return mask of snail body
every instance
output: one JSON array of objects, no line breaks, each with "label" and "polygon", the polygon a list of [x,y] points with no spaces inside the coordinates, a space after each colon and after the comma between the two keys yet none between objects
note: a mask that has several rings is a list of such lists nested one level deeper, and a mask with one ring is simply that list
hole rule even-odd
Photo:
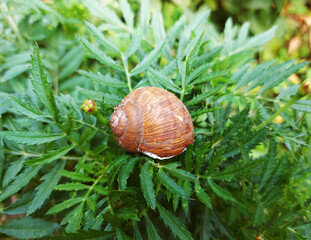
[{"label": "snail body", "polygon": [[192,120],[188,111],[184,104],[173,94],[163,89],[154,87],[143,87],[132,92],[123,99],[119,106],[115,107],[114,112],[111,117],[110,124],[116,140],[118,144],[127,151],[132,153],[139,152],[143,153],[153,158],[161,159],[165,159],[173,157],[184,151],[188,145],[192,144],[194,137],[194,133]]}]

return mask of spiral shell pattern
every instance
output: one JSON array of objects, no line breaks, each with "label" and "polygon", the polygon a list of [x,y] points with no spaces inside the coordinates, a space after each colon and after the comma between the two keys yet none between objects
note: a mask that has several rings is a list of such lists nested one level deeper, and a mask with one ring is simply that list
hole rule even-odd
[{"label": "spiral shell pattern", "polygon": [[128,152],[141,152],[151,157],[161,159],[170,158],[179,154],[184,151],[187,146],[193,142],[194,137],[194,133],[192,120],[188,111],[184,104],[173,94],[163,89],[154,87],[143,87],[135,90],[123,99],[119,106],[115,107],[115,110],[111,117],[111,127],[118,144]]}]

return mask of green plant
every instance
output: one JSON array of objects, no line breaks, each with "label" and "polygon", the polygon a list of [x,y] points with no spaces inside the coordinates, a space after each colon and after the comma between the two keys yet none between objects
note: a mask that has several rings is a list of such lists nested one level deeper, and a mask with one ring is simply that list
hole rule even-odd
[{"label": "green plant", "polygon": [[[0,232],[18,238],[79,239],[175,239],[253,239],[261,235],[266,239],[307,239],[310,235],[310,177],[311,173],[310,162],[311,101],[302,96],[295,98],[299,85],[295,85],[282,89],[289,76],[309,63],[289,61],[277,64],[273,60],[257,64],[253,57],[259,47],[269,41],[274,34],[275,27],[254,37],[248,37],[249,24],[245,23],[240,27],[234,26],[230,18],[226,23],[224,34],[219,34],[208,21],[209,11],[200,12],[189,22],[184,15],[168,30],[164,29],[162,13],[155,10],[151,16],[149,1],[142,0],[138,17],[132,13],[130,4],[125,0],[120,0],[119,7],[102,6],[98,1],[83,1],[85,6],[104,20],[98,27],[89,22],[84,23],[90,36],[79,34],[78,39],[93,60],[88,60],[79,72],[82,76],[77,85],[74,70],[81,64],[72,66],[68,79],[53,81],[45,69],[45,56],[41,57],[38,45],[33,46],[30,80],[23,79],[26,88],[25,92],[8,89],[0,98],[4,105],[0,105],[1,120],[0,153],[2,181],[0,199],[3,204],[2,214],[26,214],[24,218],[14,219],[0,226]],[[183,154],[168,160],[160,161],[138,154],[127,154],[117,145],[106,121],[123,98],[134,89],[148,85],[162,87],[176,94],[187,106],[194,122],[195,130],[195,142]],[[87,97],[96,101],[98,117],[83,113],[79,108]],[[270,117],[276,112],[286,120],[281,124],[272,124]],[[10,204],[10,196],[17,196],[19,200]],[[281,92],[278,96],[274,96],[275,89]],[[74,59],[70,53],[68,59]]]}]

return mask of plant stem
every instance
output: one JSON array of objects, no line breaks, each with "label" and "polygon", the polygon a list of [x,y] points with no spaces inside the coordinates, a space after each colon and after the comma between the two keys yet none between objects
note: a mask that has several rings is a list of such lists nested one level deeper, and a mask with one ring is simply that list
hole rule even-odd
[{"label": "plant stem", "polygon": [[128,69],[128,67],[127,60],[126,60],[124,55],[123,54],[122,52],[121,55],[122,61],[124,66],[127,79],[127,81],[128,87],[130,92],[134,91],[133,90],[131,86],[131,82],[130,75]]},{"label": "plant stem", "polygon": [[108,121],[102,114],[97,111],[97,112],[93,114],[100,122],[106,125],[108,122]]},{"label": "plant stem", "polygon": [[85,198],[81,201],[84,203],[89,195],[92,191],[94,188],[98,183],[101,179],[102,178],[105,176],[105,173],[104,173],[99,176],[88,190],[84,197]]},{"label": "plant stem", "polygon": [[258,126],[257,129],[258,130],[262,129],[264,127],[277,116],[279,115],[289,107],[300,99],[301,97],[301,96],[297,94],[280,109],[267,119]]},{"label": "plant stem", "polygon": [[180,99],[183,103],[184,95],[184,88],[181,93]]}]

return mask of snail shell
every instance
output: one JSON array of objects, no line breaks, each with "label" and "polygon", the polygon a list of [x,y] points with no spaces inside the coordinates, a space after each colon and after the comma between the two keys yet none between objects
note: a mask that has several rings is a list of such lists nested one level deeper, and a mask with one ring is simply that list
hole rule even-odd
[{"label": "snail shell", "polygon": [[132,92],[123,99],[119,106],[115,107],[114,112],[111,117],[110,125],[118,144],[128,152],[141,152],[153,158],[162,159],[170,158],[179,154],[184,151],[187,146],[193,142],[194,138],[194,132],[192,120],[188,111],[184,104],[173,94],[163,89],[154,87],[143,87]]}]

